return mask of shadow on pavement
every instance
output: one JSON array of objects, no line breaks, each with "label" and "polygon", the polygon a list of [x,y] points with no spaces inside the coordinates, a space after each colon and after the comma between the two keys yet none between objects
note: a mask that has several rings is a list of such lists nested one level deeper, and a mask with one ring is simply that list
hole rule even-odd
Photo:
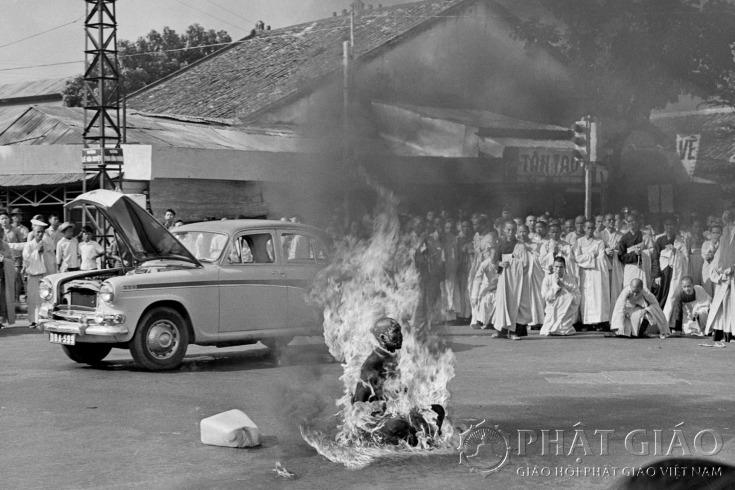
[{"label": "shadow on pavement", "polygon": [[23,335],[27,335],[42,334],[39,330],[33,329],[27,327],[19,326],[11,326],[13,327],[4,326],[0,331],[0,338],[5,337],[10,337]]},{"label": "shadow on pavement", "polygon": [[[330,364],[335,362],[324,345],[312,344],[301,344],[297,345],[290,345],[282,349],[275,355],[267,348],[246,349],[239,351],[218,352],[214,351],[192,354],[187,355],[178,369],[158,372],[157,374],[172,374],[197,371],[218,372],[245,371],[263,369],[270,369],[289,366],[324,364]],[[78,366],[83,369],[116,371],[121,370],[139,372],[147,372],[135,365],[132,359],[126,360],[108,360],[97,366]]]}]

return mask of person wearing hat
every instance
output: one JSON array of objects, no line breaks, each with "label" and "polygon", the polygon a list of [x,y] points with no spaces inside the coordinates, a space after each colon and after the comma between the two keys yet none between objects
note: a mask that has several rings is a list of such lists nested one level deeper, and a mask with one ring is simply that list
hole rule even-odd
[{"label": "person wearing hat", "polygon": [[65,222],[59,227],[59,231],[63,233],[63,237],[58,241],[56,249],[56,261],[59,272],[77,271],[80,270],[81,261],[80,261],[78,241],[74,236],[74,224],[69,222]]},{"label": "person wearing hat", "polygon": [[55,252],[52,239],[45,232],[48,225],[42,220],[42,216],[38,215],[31,220],[32,229],[23,250],[24,271],[27,277],[27,294],[28,320],[32,329],[36,326],[37,314],[40,303],[39,291],[41,281],[45,276],[56,272]]},{"label": "person wearing hat", "polygon": [[93,229],[89,226],[83,226],[81,235],[82,239],[79,245],[79,251],[81,259],[80,270],[95,270],[100,268],[98,259],[106,254],[101,245],[93,239]]}]

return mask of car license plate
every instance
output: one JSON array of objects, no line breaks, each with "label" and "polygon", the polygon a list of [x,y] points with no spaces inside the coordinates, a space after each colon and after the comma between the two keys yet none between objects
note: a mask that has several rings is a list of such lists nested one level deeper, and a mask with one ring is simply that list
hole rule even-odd
[{"label": "car license plate", "polygon": [[50,332],[49,335],[49,341],[52,343],[67,345],[75,345],[76,341],[76,334],[62,334]]}]

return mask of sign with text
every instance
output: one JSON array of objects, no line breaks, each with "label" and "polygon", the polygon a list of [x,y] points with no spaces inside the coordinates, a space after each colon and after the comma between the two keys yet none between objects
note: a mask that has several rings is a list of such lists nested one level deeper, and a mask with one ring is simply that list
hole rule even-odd
[{"label": "sign with text", "polygon": [[677,134],[676,139],[676,145],[678,154],[685,169],[690,176],[693,175],[696,166],[700,142],[700,134],[686,135]]},{"label": "sign with text", "polygon": [[579,161],[573,158],[571,150],[560,150],[545,148],[518,148],[518,156],[517,175],[520,177],[548,177],[552,178],[567,177],[581,177],[583,174],[583,166]]},{"label": "sign with text", "polygon": [[[84,148],[82,151],[82,164],[84,168],[92,168],[97,169],[102,167],[102,165],[110,165],[119,166],[123,164],[123,152],[122,148],[105,148],[103,153],[101,148]],[[103,154],[104,156],[104,163],[103,160]]]}]

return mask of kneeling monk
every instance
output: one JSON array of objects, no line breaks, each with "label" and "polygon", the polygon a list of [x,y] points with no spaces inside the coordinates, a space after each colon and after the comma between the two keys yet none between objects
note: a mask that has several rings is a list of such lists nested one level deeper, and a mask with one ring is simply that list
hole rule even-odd
[{"label": "kneeling monk", "polygon": [[616,301],[611,320],[611,330],[619,336],[638,337],[645,337],[645,331],[648,326],[658,327],[659,333],[662,337],[670,334],[668,322],[655,296],[648,290],[644,288],[643,282],[639,277],[631,280],[630,284],[624,288]]},{"label": "kneeling monk", "polygon": [[544,277],[542,285],[542,296],[545,303],[545,314],[543,324],[539,335],[569,335],[575,332],[573,325],[577,318],[577,314],[580,303],[580,293],[575,278],[566,274],[566,262],[563,257],[559,256],[554,259],[552,273]]}]

